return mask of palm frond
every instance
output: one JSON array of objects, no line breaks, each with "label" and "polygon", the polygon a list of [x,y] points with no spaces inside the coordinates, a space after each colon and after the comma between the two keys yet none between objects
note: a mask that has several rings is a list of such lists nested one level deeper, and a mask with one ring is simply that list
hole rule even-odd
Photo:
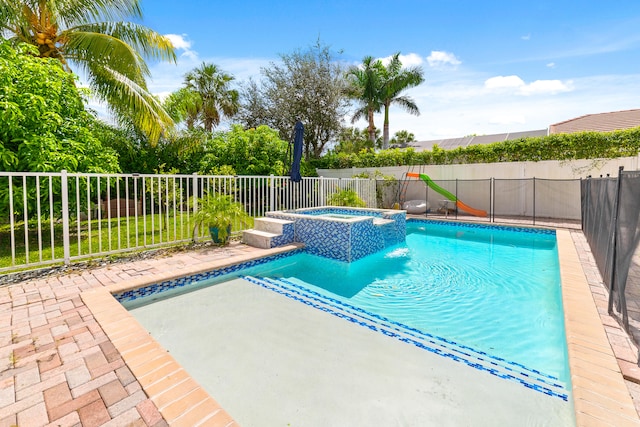
[{"label": "palm frond", "polygon": [[67,28],[75,26],[81,23],[105,21],[117,21],[126,20],[131,18],[138,19],[142,19],[142,11],[139,0],[45,0],[48,8],[52,10],[54,15],[60,24]]},{"label": "palm frond", "polygon": [[26,42],[37,47],[40,56],[55,58],[61,61],[69,72],[68,61],[85,71],[94,92],[103,100],[110,104],[110,108],[122,118],[130,118],[143,131],[148,131],[150,139],[156,141],[162,131],[173,122],[154,97],[147,92],[145,78],[150,75],[145,58],[175,61],[175,53],[169,40],[150,29],[139,24],[125,21],[132,18],[136,20],[142,17],[140,0],[0,0],[0,35],[12,40]]},{"label": "palm frond", "polygon": [[60,36],[66,40],[63,47],[63,54],[66,59],[72,61],[88,72],[92,69],[91,63],[107,65],[139,84],[144,85],[144,77],[150,74],[145,62],[141,56],[129,45],[120,39],[104,34],[94,32],[72,31],[66,31]]},{"label": "palm frond", "polygon": [[156,60],[167,60],[175,62],[176,56],[171,43],[169,39],[144,26],[135,23],[127,22],[101,22],[78,25],[67,30],[68,33],[80,32],[83,33],[94,33],[108,35],[124,42],[143,57]]},{"label": "palm frond", "polygon": [[92,68],[90,76],[90,84],[102,98],[108,102],[110,109],[119,114],[130,118],[140,130],[147,134],[152,144],[156,143],[163,132],[174,125],[173,121],[157,99],[142,86],[110,67],[93,64],[96,68]]},{"label": "palm frond", "polygon": [[420,112],[418,106],[413,100],[413,99],[407,96],[400,96],[391,100],[391,104],[394,104],[399,106],[409,113],[413,115],[419,116]]}]

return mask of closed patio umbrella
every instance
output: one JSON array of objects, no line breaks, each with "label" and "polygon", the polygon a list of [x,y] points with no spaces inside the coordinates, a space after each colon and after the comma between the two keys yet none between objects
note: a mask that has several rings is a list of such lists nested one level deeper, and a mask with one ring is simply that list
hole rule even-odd
[{"label": "closed patio umbrella", "polygon": [[297,121],[294,128],[293,155],[290,172],[290,177],[291,181],[296,182],[301,182],[300,165],[303,148],[303,143],[304,127],[301,121]]}]

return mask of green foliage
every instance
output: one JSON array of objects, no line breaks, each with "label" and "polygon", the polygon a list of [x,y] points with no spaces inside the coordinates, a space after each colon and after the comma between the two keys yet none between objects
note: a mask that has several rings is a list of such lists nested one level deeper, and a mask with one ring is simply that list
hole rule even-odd
[{"label": "green foliage", "polygon": [[397,131],[389,142],[390,148],[405,148],[409,147],[411,143],[416,141],[414,134],[409,132],[406,130]]},{"label": "green foliage", "polygon": [[190,174],[199,170],[199,163],[203,156],[204,144],[210,135],[201,130],[185,130],[177,132],[171,132],[164,135],[156,144],[152,144],[145,135],[131,127],[115,127],[99,122],[94,128],[94,134],[101,140],[103,145],[110,147],[117,152],[120,168],[125,173],[142,173],[151,174],[162,168],[166,170],[173,169],[182,174]]},{"label": "green foliage", "polygon": [[353,175],[353,178],[376,179],[376,198],[378,207],[386,208],[390,208],[394,205],[396,191],[388,191],[389,189],[393,190],[397,187],[398,181],[393,175],[385,175],[376,169],[373,173],[365,171],[355,175]]},{"label": "green foliage", "polygon": [[401,94],[407,89],[420,85],[424,80],[422,67],[416,66],[403,68],[399,58],[400,54],[399,52],[391,57],[388,65],[384,67],[383,80],[381,91],[381,96],[384,106],[383,150],[389,148],[389,109],[392,104],[399,106],[409,113],[416,115],[420,114],[419,110],[412,98]]},{"label": "green foliage", "polygon": [[330,195],[328,200],[328,204],[332,206],[338,206],[361,207],[366,207],[366,203],[360,198],[355,190],[351,189],[338,189],[336,192]]},{"label": "green foliage", "polygon": [[[369,140],[367,128],[360,130],[354,127],[350,128],[346,128],[342,129],[339,139],[339,143],[335,146],[333,150],[335,153],[356,154],[362,151],[371,151],[375,148],[375,144]],[[376,140],[381,142],[379,129],[375,129]]]},{"label": "green foliage", "polygon": [[375,142],[375,134],[374,113],[380,112],[384,105],[383,90],[385,67],[381,60],[376,60],[371,56],[365,56],[361,65],[355,65],[349,68],[346,73],[347,86],[344,92],[347,97],[357,102],[357,107],[351,118],[351,122],[354,123],[358,120],[364,118],[368,121],[368,136],[371,143]]},{"label": "green foliage", "polygon": [[[186,93],[178,94],[177,99],[181,99],[182,107],[177,109],[187,120],[187,126],[191,129],[197,123],[201,123],[205,131],[210,132],[218,125],[223,117],[233,117],[239,110],[239,92],[231,87],[234,77],[224,72],[214,64],[203,63],[198,67],[186,74],[185,79]],[[173,104],[178,107],[180,102]]]},{"label": "green foliage", "polygon": [[304,142],[305,159],[320,157],[328,143],[336,140],[346,112],[347,102],[344,96],[345,82],[343,68],[340,62],[336,61],[330,49],[319,42],[305,51],[298,50],[290,54],[282,55],[278,63],[273,63],[261,70],[262,78],[260,84],[251,81],[244,89],[242,106],[240,114],[241,123],[247,127],[263,124],[278,130],[282,139],[289,141],[295,122],[299,120],[305,125]]},{"label": "green foliage", "polygon": [[[157,177],[149,178],[145,178],[145,191],[149,198],[150,202],[162,209],[163,212],[172,212],[174,205],[174,199],[176,205],[181,205],[185,189],[180,187],[179,183],[171,177]],[[154,174],[161,175],[176,175],[179,171],[174,168],[167,170],[164,169],[165,165],[163,163],[158,170],[154,170]]]},{"label": "green foliage", "polygon": [[163,106],[167,112],[176,123],[184,122],[188,129],[194,129],[199,114],[202,107],[202,99],[199,93],[185,87],[183,87],[173,92],[163,101]]},{"label": "green foliage", "polygon": [[[34,48],[24,44],[14,48],[7,41],[0,43],[0,130],[0,171],[58,172],[64,169],[70,172],[119,173],[117,154],[113,150],[103,146],[94,133],[97,120],[85,110],[83,102],[72,75],[64,71],[59,61],[34,57]],[[33,178],[28,178],[26,187],[28,204],[27,211],[29,218],[37,215],[37,200],[41,202],[41,215],[59,217],[61,202],[59,197],[61,186],[60,179],[37,181]],[[22,181],[14,180],[13,201],[14,213],[23,213],[25,208],[23,196],[24,190]],[[8,185],[0,185],[0,212],[4,218],[10,205]],[[49,192],[50,182],[53,196],[53,211],[50,213]]]},{"label": "green foliage", "polygon": [[58,60],[34,58],[34,48],[26,45],[14,48],[7,41],[0,43],[0,134],[0,170],[13,171],[24,171],[55,172],[65,169],[70,172],[118,172],[117,157],[113,151],[104,148],[92,132],[92,126],[96,119],[85,111],[83,101],[75,85],[74,77],[63,70]]},{"label": "green foliage", "polygon": [[217,133],[206,143],[204,155],[200,163],[200,174],[213,174],[220,171],[221,167],[226,166],[231,167],[238,175],[271,175],[281,176],[286,173],[287,151],[288,143],[280,139],[278,132],[266,126],[261,126],[255,129],[244,130],[240,125],[233,125],[230,131]]},{"label": "green foliage", "polygon": [[333,152],[314,162],[314,167],[322,169],[340,169],[354,167],[373,167],[419,165],[460,164],[511,162],[521,161],[570,160],[636,156],[640,151],[640,127],[631,129],[611,132],[584,132],[568,134],[554,134],[549,136],[525,138],[483,145],[475,145],[448,150],[444,150],[435,145],[431,151],[416,152],[413,148],[383,150],[377,153],[361,152],[356,154],[338,153]]},{"label": "green foliage", "polygon": [[[105,102],[122,122],[133,123],[148,135],[151,141],[155,143],[163,131],[172,126],[173,122],[155,97],[147,91],[145,79],[150,73],[143,57],[155,60],[175,60],[173,47],[169,39],[140,24],[142,13],[139,0],[48,0],[44,1],[24,0],[14,0],[0,2],[0,27],[13,44],[27,43],[33,46],[32,54],[44,58],[51,58],[59,62],[69,72],[69,62],[80,68],[96,96]],[[129,18],[137,22],[127,22]]]},{"label": "green foliage", "polygon": [[245,211],[242,203],[234,201],[232,195],[211,194],[197,200],[198,209],[193,217],[194,223],[194,237],[197,228],[203,226],[217,228],[217,236],[221,242],[227,242],[228,231],[241,225],[246,227],[250,224],[251,218]]}]

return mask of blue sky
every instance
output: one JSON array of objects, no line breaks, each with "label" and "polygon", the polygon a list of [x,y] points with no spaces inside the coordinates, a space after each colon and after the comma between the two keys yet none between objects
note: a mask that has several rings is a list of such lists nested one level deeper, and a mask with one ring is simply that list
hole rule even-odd
[{"label": "blue sky", "polygon": [[[601,2],[538,0],[534,2],[458,0],[335,1],[232,1],[224,2],[194,1],[142,0],[144,24],[172,39],[179,55],[178,64],[151,64],[152,80],[149,85],[152,92],[163,95],[180,88],[185,73],[204,62],[215,63],[241,81],[260,77],[260,68],[297,49],[304,49],[319,40],[337,53],[339,58],[349,64],[358,64],[367,54],[381,59],[401,51],[404,65],[422,65],[426,82],[407,92],[418,104],[422,115],[416,117],[392,107],[390,114],[391,133],[403,129],[411,131],[420,140],[542,129],[552,124],[586,114],[640,108],[640,3],[632,0]],[[376,116],[376,126],[382,128],[382,116]]]}]

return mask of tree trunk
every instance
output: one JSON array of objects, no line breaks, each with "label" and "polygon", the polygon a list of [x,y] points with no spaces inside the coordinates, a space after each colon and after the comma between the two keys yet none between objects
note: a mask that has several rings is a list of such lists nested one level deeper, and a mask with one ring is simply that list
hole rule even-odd
[{"label": "tree trunk", "polygon": [[386,101],[384,105],[385,107],[384,117],[383,134],[383,144],[382,149],[385,150],[389,148],[389,110],[390,104]]},{"label": "tree trunk", "polygon": [[369,108],[368,111],[368,131],[369,139],[373,144],[375,148],[375,133],[374,116],[374,112],[372,108]]}]

